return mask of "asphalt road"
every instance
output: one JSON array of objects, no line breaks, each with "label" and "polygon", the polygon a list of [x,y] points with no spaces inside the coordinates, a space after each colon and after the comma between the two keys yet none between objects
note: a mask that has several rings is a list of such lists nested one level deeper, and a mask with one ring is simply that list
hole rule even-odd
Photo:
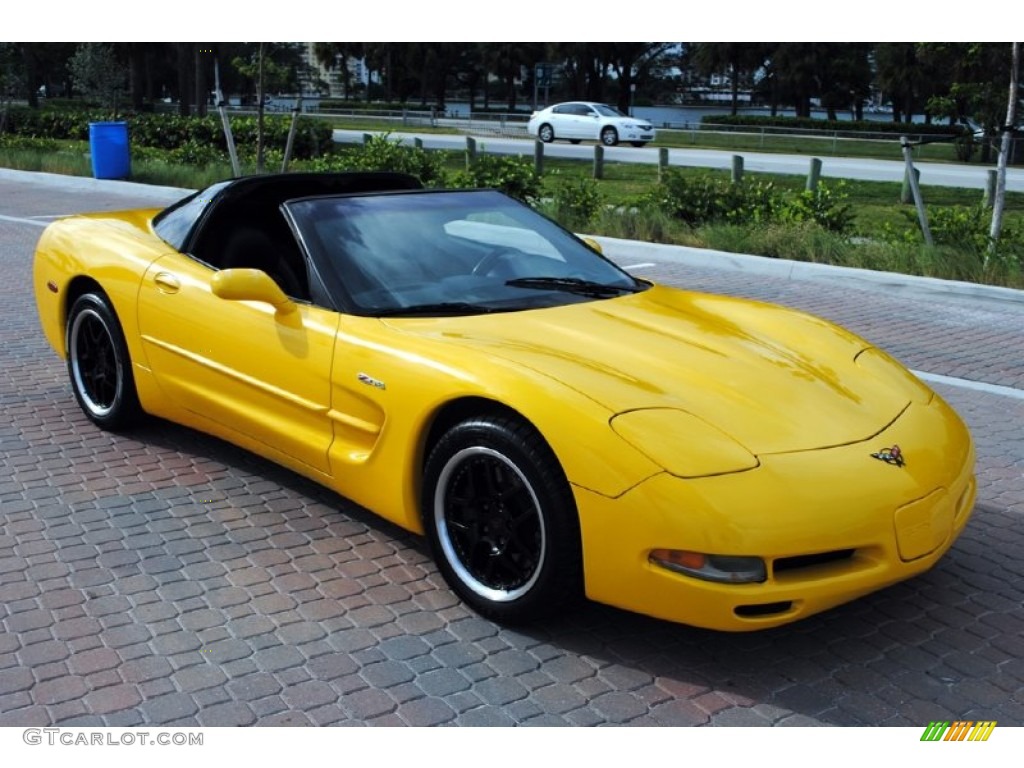
[{"label": "asphalt road", "polygon": [[[731,169],[733,155],[740,154],[744,157],[744,169],[750,172],[807,175],[811,159],[807,156],[753,152],[671,148],[669,152],[669,165],[725,170]],[[903,182],[905,163],[897,161],[834,157],[821,157],[823,177],[876,181]],[[922,162],[917,164],[922,185],[985,189],[988,166]],[[390,137],[410,143],[418,137],[428,149],[464,150],[467,144],[465,136],[406,132],[391,132]],[[534,144],[532,140],[481,135],[474,138],[490,153],[533,156]],[[658,148],[619,146],[605,149],[605,160],[609,162],[625,162],[657,165],[658,161]],[[594,144],[571,145],[562,141],[545,145],[545,156],[590,160],[594,155]],[[1007,191],[1024,191],[1024,169],[1015,166],[1007,171]],[[335,129],[334,140],[340,143],[360,143],[365,132]]]},{"label": "asphalt road", "polygon": [[[1024,307],[1020,294],[968,295],[853,279],[828,269],[816,275],[737,269],[681,251],[638,248],[609,241],[608,253],[638,274],[683,287],[756,297],[804,308],[842,322],[925,374],[944,377],[935,387],[969,421],[978,445],[979,498],[973,520],[945,559],[925,575],[788,627],[754,634],[726,635],[674,625],[591,604],[542,626],[512,631],[482,620],[463,607],[444,585],[420,541],[294,475],[219,441],[157,420],[128,435],[103,434],[83,417],[72,398],[63,366],[42,339],[30,292],[32,250],[45,221],[75,211],[128,207],[140,202],[133,184],[76,182],[0,173],[0,694],[0,726],[90,725],[94,726],[290,724],[624,725],[925,725],[934,720],[998,720],[1000,727],[1024,724]],[[174,198],[174,192],[146,190],[145,206]]]}]

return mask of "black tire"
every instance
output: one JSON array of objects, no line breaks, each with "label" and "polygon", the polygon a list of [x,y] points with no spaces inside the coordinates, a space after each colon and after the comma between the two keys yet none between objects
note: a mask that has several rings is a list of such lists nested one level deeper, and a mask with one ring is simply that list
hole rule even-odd
[{"label": "black tire", "polygon": [[545,143],[552,143],[555,139],[554,130],[550,124],[542,124],[538,130],[538,138]]},{"label": "black tire", "polygon": [[581,139],[570,139],[569,142],[574,145],[577,145],[581,143]]},{"label": "black tire", "polygon": [[87,417],[103,429],[115,431],[127,428],[136,423],[142,414],[134,382],[131,362],[120,324],[106,296],[100,292],[85,293],[75,300],[68,315],[66,330],[67,366],[74,396]]},{"label": "black tire", "polygon": [[600,137],[601,143],[606,146],[616,146],[619,142],[619,137],[616,129],[611,126],[607,126],[601,130]]},{"label": "black tire", "polygon": [[647,142],[643,141],[631,141],[630,144],[634,147],[641,147],[645,146]]},{"label": "black tire", "polygon": [[579,524],[571,489],[550,447],[532,427],[518,419],[506,416],[481,416],[458,423],[441,438],[430,453],[425,468],[422,502],[424,525],[439,569],[450,586],[469,606],[486,618],[512,624],[536,621],[578,600],[582,594],[582,563]]}]

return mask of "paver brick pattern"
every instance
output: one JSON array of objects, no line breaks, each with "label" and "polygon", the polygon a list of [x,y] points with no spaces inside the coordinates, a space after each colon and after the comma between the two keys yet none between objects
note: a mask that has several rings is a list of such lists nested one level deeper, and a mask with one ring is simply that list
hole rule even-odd
[{"label": "paver brick pattern", "polygon": [[[599,725],[918,725],[933,719],[993,719],[1007,725],[1024,723],[1024,532],[1024,403],[984,393],[937,387],[971,423],[979,448],[980,496],[975,518],[958,544],[933,572],[792,626],[755,634],[726,635],[665,623],[592,604],[539,626],[504,629],[469,612],[444,585],[422,541],[296,476],[220,441],[156,419],[125,435],[103,434],[82,417],[71,396],[63,367],[41,337],[30,293],[31,254],[39,229],[0,221],[0,642],[0,725]],[[795,283],[664,264],[648,273],[663,281],[784,301],[839,319],[917,368],[1022,387],[1021,318],[1014,309],[954,305],[818,283]]]}]

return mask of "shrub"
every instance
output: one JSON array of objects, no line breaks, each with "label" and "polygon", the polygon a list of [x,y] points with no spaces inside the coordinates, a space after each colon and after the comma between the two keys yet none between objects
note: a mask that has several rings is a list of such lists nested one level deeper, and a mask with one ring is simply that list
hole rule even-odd
[{"label": "shrub", "polygon": [[787,194],[779,190],[770,182],[746,182],[734,183],[704,175],[694,179],[674,170],[669,170],[647,200],[656,205],[667,214],[692,226],[725,222],[738,225],[812,222],[826,230],[842,234],[850,228],[853,218],[852,207],[846,203],[847,196],[840,184],[835,190],[821,183],[817,190]]},{"label": "shrub", "polygon": [[17,136],[13,136],[8,134],[0,135],[0,148],[22,150],[30,150],[44,152],[51,152],[56,151],[60,148],[60,144],[55,140],[51,139]]},{"label": "shrub", "polygon": [[457,174],[454,185],[460,187],[497,189],[514,198],[531,205],[539,201],[541,195],[542,179],[536,174],[532,161],[520,157],[478,154],[471,164],[467,171]]},{"label": "shrub", "polygon": [[840,182],[833,188],[821,182],[815,191],[805,190],[788,198],[778,211],[778,218],[783,221],[798,222],[812,222],[829,231],[839,234],[847,233],[852,225],[854,216],[852,207],[846,202],[848,198],[844,183]]},{"label": "shrub", "polygon": [[[145,113],[127,116],[131,147],[150,147],[173,151],[187,145],[206,145],[225,152],[227,147],[219,115],[182,117],[178,115]],[[109,119],[109,114],[94,110],[54,111],[23,108],[11,108],[8,116],[7,131],[12,134],[37,138],[87,140],[89,136],[89,123]],[[333,147],[332,130],[326,122],[300,115],[293,147],[293,159],[306,159],[315,157]],[[291,123],[291,116],[270,115],[265,118],[265,143],[267,147],[276,147],[283,153]],[[256,149],[257,121],[254,116],[235,117],[230,120],[235,143],[241,149],[248,146]],[[191,150],[181,150],[185,155]]]},{"label": "shrub", "polygon": [[313,171],[383,171],[407,173],[417,177],[425,186],[432,187],[446,186],[447,180],[444,156],[441,152],[429,152],[421,148],[404,146],[397,140],[392,140],[386,135],[372,135],[363,145],[329,153],[315,159],[309,164]]},{"label": "shrub", "polygon": [[692,226],[698,226],[706,223],[728,221],[734,223],[758,223],[775,219],[782,205],[781,195],[771,183],[735,184],[705,175],[694,178],[689,177],[675,170],[669,170],[663,176],[662,180],[648,198],[648,202],[652,203],[669,215]]},{"label": "shrub", "polygon": [[603,198],[596,180],[585,177],[568,178],[556,176],[550,206],[552,216],[567,228],[578,231],[587,229],[594,221],[603,206]]},{"label": "shrub", "polygon": [[200,143],[192,138],[167,152],[167,160],[173,164],[203,167],[215,163],[225,162],[226,153],[210,143]]}]

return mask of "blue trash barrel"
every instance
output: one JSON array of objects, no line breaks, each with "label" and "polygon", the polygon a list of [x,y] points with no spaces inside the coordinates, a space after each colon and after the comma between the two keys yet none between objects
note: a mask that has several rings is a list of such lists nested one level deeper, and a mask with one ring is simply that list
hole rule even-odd
[{"label": "blue trash barrel", "polygon": [[98,122],[90,123],[90,148],[93,173],[96,179],[126,179],[130,173],[130,159],[127,122],[119,121],[117,122]]}]

